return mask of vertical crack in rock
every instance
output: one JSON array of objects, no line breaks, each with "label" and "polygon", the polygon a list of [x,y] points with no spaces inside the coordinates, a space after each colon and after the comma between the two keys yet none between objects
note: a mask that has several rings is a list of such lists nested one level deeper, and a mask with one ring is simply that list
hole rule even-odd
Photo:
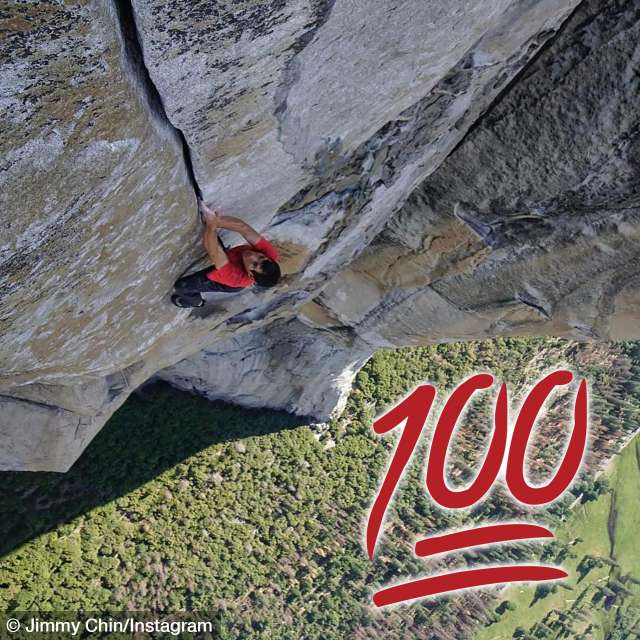
[{"label": "vertical crack in rock", "polygon": [[190,184],[194,190],[197,199],[202,199],[202,192],[195,176],[190,149],[183,131],[174,125],[170,120],[166,112],[161,95],[153,81],[144,60],[143,50],[131,0],[113,0],[113,9],[119,33],[126,68],[134,81],[140,99],[151,115],[153,123],[158,126],[159,132],[169,137],[181,147],[184,162]]}]

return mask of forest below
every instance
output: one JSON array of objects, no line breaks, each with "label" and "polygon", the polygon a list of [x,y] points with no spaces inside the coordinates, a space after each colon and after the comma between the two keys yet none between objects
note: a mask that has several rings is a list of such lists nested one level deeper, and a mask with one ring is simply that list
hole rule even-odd
[{"label": "forest below", "polygon": [[[161,383],[140,390],[119,410],[68,473],[1,472],[0,571],[0,610],[20,611],[199,611],[216,620],[216,638],[315,639],[414,638],[418,640],[569,638],[612,640],[634,637],[640,627],[640,568],[631,550],[637,528],[638,440],[634,439],[640,408],[640,345],[636,343],[577,343],[556,339],[521,338],[459,343],[378,352],[360,371],[342,416],[322,425],[280,412],[247,410],[185,394]],[[424,380],[437,386],[435,416],[450,390],[471,373],[485,370],[508,384],[512,407],[543,373],[564,366],[589,380],[591,422],[588,455],[584,471],[563,499],[535,513],[535,522],[545,523],[558,537],[550,543],[510,543],[427,561],[412,554],[416,537],[498,520],[526,519],[528,514],[500,488],[473,509],[460,511],[439,510],[424,489],[424,464],[429,438],[423,438],[393,501],[374,561],[368,561],[362,537],[371,504],[396,441],[395,432],[382,437],[372,432],[373,419]],[[371,594],[385,584],[467,565],[533,560],[564,566],[571,573],[567,582],[527,590],[521,587],[481,589],[385,609],[372,606]],[[454,484],[465,483],[477,472],[492,425],[492,398],[484,395],[473,401],[455,438],[449,471]],[[538,482],[552,472],[567,439],[571,393],[554,396],[532,444],[530,474]]]}]

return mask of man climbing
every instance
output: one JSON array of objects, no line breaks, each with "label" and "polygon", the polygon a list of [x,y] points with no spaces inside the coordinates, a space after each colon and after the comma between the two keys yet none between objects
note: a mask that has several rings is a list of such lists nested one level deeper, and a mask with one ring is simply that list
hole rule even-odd
[{"label": "man climbing", "polygon": [[[238,291],[256,284],[265,287],[274,286],[280,278],[279,257],[276,248],[245,222],[236,217],[219,215],[202,202],[200,204],[201,218],[205,226],[203,239],[205,248],[214,266],[180,278],[173,284],[176,292],[170,299],[177,307],[201,307],[205,303],[200,293],[211,292],[231,292]],[[248,243],[228,249],[224,248],[217,235],[217,229],[225,229],[239,233]]]}]

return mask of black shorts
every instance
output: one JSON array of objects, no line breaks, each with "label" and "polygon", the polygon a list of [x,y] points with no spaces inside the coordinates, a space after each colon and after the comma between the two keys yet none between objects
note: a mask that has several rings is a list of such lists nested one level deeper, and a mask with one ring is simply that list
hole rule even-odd
[{"label": "black shorts", "polygon": [[233,287],[212,281],[205,275],[216,269],[213,267],[208,267],[195,273],[179,278],[174,284],[175,290],[184,301],[190,303],[194,306],[200,306],[202,299],[201,293],[216,292],[233,292],[242,291],[244,287]]}]

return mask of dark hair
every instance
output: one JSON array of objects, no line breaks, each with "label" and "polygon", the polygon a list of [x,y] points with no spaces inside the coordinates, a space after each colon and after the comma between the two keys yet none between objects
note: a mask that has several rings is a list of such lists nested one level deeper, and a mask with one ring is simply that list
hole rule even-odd
[{"label": "dark hair", "polygon": [[252,272],[256,284],[263,287],[271,287],[277,284],[281,276],[281,272],[278,263],[270,259],[268,259],[262,262],[260,272]]}]

